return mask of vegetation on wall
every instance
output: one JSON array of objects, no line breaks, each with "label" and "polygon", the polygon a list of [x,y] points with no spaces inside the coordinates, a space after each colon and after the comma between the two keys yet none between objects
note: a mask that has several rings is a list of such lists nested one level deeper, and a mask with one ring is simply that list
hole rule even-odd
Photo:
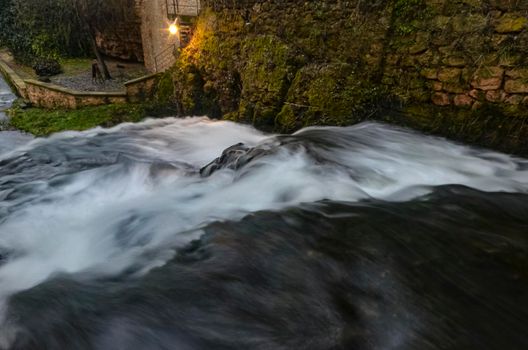
[{"label": "vegetation on wall", "polygon": [[[528,3],[496,0],[427,1],[423,0],[355,1],[342,2],[287,0],[279,2],[250,0],[243,2],[204,0],[205,9],[198,20],[193,39],[177,60],[173,74],[174,98],[182,115],[198,113],[231,120],[248,122],[263,128],[287,132],[309,125],[345,125],[371,118],[391,121],[446,135],[462,135],[474,143],[496,143],[505,134],[481,130],[482,137],[472,138],[464,130],[473,130],[475,123],[491,128],[499,124],[502,131],[506,127],[495,118],[502,118],[511,126],[528,114]],[[527,128],[519,127],[516,139],[520,142],[528,136]]]},{"label": "vegetation on wall", "polygon": [[[180,104],[182,114],[206,113],[212,116],[251,123],[262,128],[289,131],[304,125],[323,124],[343,125],[373,114],[385,90],[370,83],[370,78],[376,74],[380,62],[370,62],[364,57],[371,49],[365,38],[373,38],[384,29],[364,30],[374,19],[371,7],[375,7],[378,13],[385,13],[381,4],[374,3],[356,8],[343,5],[343,11],[336,24],[328,19],[329,5],[319,2],[304,2],[302,6],[285,10],[281,15],[281,27],[270,25],[277,9],[270,10],[265,3],[261,5],[257,3],[247,19],[245,12],[231,9],[214,11],[209,9],[204,12],[198,21],[193,40],[180,56],[174,73],[176,99]],[[353,14],[362,22],[360,27],[347,19]]]},{"label": "vegetation on wall", "polygon": [[87,54],[90,49],[87,33],[83,31],[80,24],[76,19],[75,11],[70,0],[0,0],[0,45],[8,47],[19,61],[31,65],[37,58],[44,59],[55,59],[66,56],[82,56]]}]

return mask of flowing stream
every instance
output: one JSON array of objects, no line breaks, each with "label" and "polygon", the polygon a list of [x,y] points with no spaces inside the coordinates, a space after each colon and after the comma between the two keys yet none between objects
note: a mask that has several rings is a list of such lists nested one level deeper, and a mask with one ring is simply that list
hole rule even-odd
[{"label": "flowing stream", "polygon": [[16,131],[1,131],[7,128],[7,117],[4,111],[9,108],[12,104],[16,97],[11,91],[9,86],[2,78],[0,73],[0,143],[0,154],[13,149],[18,146],[27,142],[32,138],[28,135],[26,135]]},{"label": "flowing stream", "polygon": [[200,118],[167,118],[83,132],[68,132],[33,141],[20,134],[0,133],[0,349],[459,349],[528,349],[528,161],[491,151],[476,149],[382,124],[366,123],[344,128],[308,128],[291,135],[269,135],[243,125]]}]

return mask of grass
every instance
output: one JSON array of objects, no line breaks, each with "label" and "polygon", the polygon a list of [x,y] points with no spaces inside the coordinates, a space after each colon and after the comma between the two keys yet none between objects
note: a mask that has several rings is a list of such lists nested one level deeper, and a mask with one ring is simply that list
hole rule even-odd
[{"label": "grass", "polygon": [[97,126],[110,127],[123,122],[137,122],[145,118],[148,112],[148,107],[141,104],[118,104],[114,105],[108,105],[89,107],[73,110],[51,110],[36,108],[23,109],[15,107],[9,111],[10,117],[10,124],[17,129],[28,132],[37,136],[45,136],[57,132],[69,130],[76,130],[80,131],[89,129]]},{"label": "grass", "polygon": [[[72,77],[89,74],[91,73],[92,58],[60,58],[59,61],[63,72],[55,77]],[[125,72],[127,80],[131,80],[148,74],[143,65],[136,63],[130,63],[124,62],[114,59],[107,58],[105,61],[112,75],[116,77],[124,72],[116,67],[117,64],[126,66]],[[6,62],[17,74],[24,79],[39,79],[32,67],[23,64],[16,61],[11,53],[6,48],[0,48],[0,58]]]},{"label": "grass", "polygon": [[[61,58],[59,61],[64,72],[60,75],[67,76],[74,76],[91,70],[92,59],[86,58]],[[5,49],[0,49],[0,57],[9,64],[11,68],[15,70],[20,76],[26,79],[37,79],[38,77],[34,71],[32,67],[20,63],[16,61],[10,52]]]},{"label": "grass", "polygon": [[63,58],[59,60],[59,61],[63,70],[63,75],[68,76],[78,75],[91,70],[92,59],[84,58]]}]

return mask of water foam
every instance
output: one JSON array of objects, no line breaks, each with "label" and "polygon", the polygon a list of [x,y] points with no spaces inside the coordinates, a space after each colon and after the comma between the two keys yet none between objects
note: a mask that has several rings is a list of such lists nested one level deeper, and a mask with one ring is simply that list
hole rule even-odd
[{"label": "water foam", "polygon": [[[346,128],[308,128],[290,136],[278,137],[262,133],[250,127],[228,122],[213,122],[206,118],[167,119],[125,124],[114,128],[57,134],[47,139],[37,139],[16,150],[0,156],[4,170],[0,170],[0,251],[7,252],[7,260],[0,264],[0,299],[4,302],[12,294],[35,286],[58,273],[110,276],[122,274],[140,274],[164,263],[173,256],[175,250],[201,235],[201,228],[212,220],[239,220],[248,213],[266,209],[277,210],[302,203],[322,200],[355,201],[371,198],[394,201],[404,201],[430,192],[432,186],[459,184],[486,191],[526,192],[528,188],[528,161],[493,152],[475,149],[381,124],[368,123]],[[266,149],[267,153],[238,170],[224,169],[202,178],[197,170],[219,155],[226,148],[239,142]],[[23,166],[18,174],[11,174],[8,165],[23,157]],[[12,176],[28,176],[28,181],[12,185]]]}]

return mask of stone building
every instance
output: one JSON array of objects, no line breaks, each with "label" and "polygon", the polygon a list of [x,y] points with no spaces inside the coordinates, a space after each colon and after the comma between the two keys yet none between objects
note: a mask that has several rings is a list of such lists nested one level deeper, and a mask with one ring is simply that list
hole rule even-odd
[{"label": "stone building", "polygon": [[[187,39],[189,28],[185,24],[189,19],[198,15],[200,8],[200,0],[137,0],[137,4],[141,21],[141,35],[143,51],[143,56],[146,68],[152,72],[157,72],[165,70],[174,63],[177,50]],[[176,21],[180,22],[177,34],[171,34],[168,27]]]}]

